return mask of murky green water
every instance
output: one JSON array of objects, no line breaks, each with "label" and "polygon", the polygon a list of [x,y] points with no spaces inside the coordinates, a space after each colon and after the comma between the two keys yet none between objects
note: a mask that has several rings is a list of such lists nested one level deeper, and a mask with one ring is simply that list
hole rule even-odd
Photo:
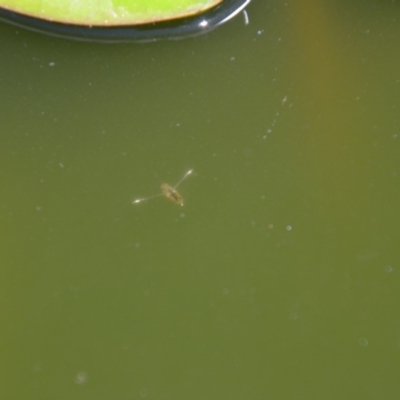
[{"label": "murky green water", "polygon": [[[159,399],[170,400],[357,399],[399,399],[398,377],[400,350],[399,172],[400,168],[400,8],[397,2],[255,1],[248,9],[250,24],[246,26],[241,16],[207,36],[182,41],[151,44],[98,45],[60,40],[1,25],[1,144],[0,148],[1,316],[1,399]],[[186,203],[182,208],[162,196],[134,206],[133,199],[158,193],[161,182],[175,184],[190,167],[196,172],[178,188]]]}]

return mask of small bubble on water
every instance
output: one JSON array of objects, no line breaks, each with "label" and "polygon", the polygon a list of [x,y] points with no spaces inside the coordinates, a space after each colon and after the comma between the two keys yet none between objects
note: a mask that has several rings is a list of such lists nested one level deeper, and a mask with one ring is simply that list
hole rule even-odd
[{"label": "small bubble on water", "polygon": [[286,230],[289,231],[293,230],[292,229],[292,226],[288,225],[287,227],[286,225]]},{"label": "small bubble on water", "polygon": [[148,396],[149,392],[147,388],[141,388],[139,392],[140,397],[144,398]]},{"label": "small bubble on water", "polygon": [[76,375],[74,380],[76,384],[82,385],[86,383],[88,378],[87,375],[87,373],[83,371],[81,371]]},{"label": "small bubble on water", "polygon": [[393,267],[389,265],[388,265],[384,267],[384,271],[387,273],[389,273],[393,272]]},{"label": "small bubble on water", "polygon": [[229,293],[229,289],[228,288],[224,288],[223,290],[223,294],[226,295]]},{"label": "small bubble on water", "polygon": [[363,347],[364,347],[368,346],[368,342],[369,343],[367,339],[368,338],[362,337],[360,337],[359,340],[359,345]]}]

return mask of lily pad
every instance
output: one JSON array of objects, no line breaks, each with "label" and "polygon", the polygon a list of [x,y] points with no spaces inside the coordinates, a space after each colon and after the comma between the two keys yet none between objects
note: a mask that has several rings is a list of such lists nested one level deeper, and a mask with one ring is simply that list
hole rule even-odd
[{"label": "lily pad", "polygon": [[103,26],[137,25],[169,20],[191,16],[201,13],[219,4],[223,0],[0,0],[0,7],[12,11],[32,17],[60,23],[80,25]]},{"label": "lily pad", "polygon": [[249,4],[251,0],[0,0],[0,20],[28,29],[56,36],[77,40],[107,42],[146,41],[153,41],[163,39],[174,39],[194,36],[208,32],[225,23],[239,13]]}]

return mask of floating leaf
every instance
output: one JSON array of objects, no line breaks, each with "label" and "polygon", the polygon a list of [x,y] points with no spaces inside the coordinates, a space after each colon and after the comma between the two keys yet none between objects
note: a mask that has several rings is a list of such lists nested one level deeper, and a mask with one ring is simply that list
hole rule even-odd
[{"label": "floating leaf", "polygon": [[48,34],[81,40],[110,42],[127,41],[152,41],[160,39],[171,39],[197,35],[211,30],[229,20],[247,6],[251,0],[0,0],[0,19],[19,26]]},{"label": "floating leaf", "polygon": [[113,26],[145,24],[190,16],[201,13],[219,4],[223,0],[81,0],[77,1],[71,0],[0,0],[0,7],[29,16],[54,22],[69,24],[97,26]]}]

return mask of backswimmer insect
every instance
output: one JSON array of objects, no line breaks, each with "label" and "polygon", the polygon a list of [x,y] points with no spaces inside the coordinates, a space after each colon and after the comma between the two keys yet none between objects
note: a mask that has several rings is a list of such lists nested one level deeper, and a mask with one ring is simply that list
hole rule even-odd
[{"label": "backswimmer insect", "polygon": [[183,177],[173,186],[171,186],[167,183],[162,183],[160,189],[161,187],[161,193],[151,196],[145,198],[141,198],[137,199],[132,202],[133,204],[137,204],[151,199],[156,197],[163,196],[163,195],[170,200],[179,205],[181,206],[185,205],[182,197],[178,191],[176,189],[185,179],[193,173],[193,169],[192,169],[188,171],[187,171]]}]

